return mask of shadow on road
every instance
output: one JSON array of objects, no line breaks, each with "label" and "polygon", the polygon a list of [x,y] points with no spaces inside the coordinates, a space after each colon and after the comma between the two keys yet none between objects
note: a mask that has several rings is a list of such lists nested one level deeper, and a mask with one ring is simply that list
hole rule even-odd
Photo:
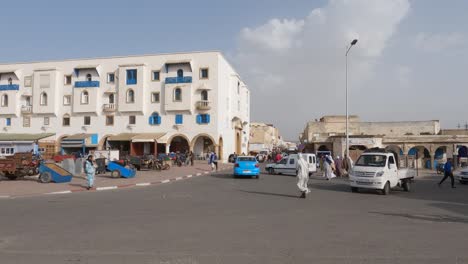
[{"label": "shadow on road", "polygon": [[255,194],[263,195],[274,196],[284,197],[295,198],[299,198],[299,195],[293,196],[295,195],[283,194],[273,193],[267,192],[251,191],[239,190],[246,193]]},{"label": "shadow on road", "polygon": [[420,220],[434,222],[442,222],[442,223],[446,222],[461,223],[468,224],[468,218],[452,216],[448,215],[436,215],[414,214],[396,213],[374,212],[370,212],[368,213],[375,214],[386,216],[390,216],[399,217],[416,220]]},{"label": "shadow on road", "polygon": [[468,216],[468,204],[447,203],[446,203],[430,203],[432,204],[428,204],[437,208],[443,209],[447,211],[453,212],[458,214]]}]

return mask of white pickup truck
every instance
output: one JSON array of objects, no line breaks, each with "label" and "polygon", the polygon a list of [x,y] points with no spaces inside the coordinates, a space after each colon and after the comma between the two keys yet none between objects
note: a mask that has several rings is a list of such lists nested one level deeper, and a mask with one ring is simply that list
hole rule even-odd
[{"label": "white pickup truck", "polygon": [[309,176],[317,171],[316,160],[316,155],[309,153],[302,153],[300,154],[291,154],[285,157],[277,163],[271,163],[266,165],[265,170],[270,174],[274,174],[297,175],[297,163],[298,155],[302,155],[303,158],[307,161],[309,169]]},{"label": "white pickup truck", "polygon": [[369,189],[380,190],[385,195],[389,195],[391,188],[400,187],[405,191],[410,192],[410,185],[415,176],[415,171],[411,169],[400,169],[397,163],[399,161],[393,153],[383,150],[377,151],[363,153],[358,159],[351,170],[349,179],[352,192],[357,192],[361,189]]}]

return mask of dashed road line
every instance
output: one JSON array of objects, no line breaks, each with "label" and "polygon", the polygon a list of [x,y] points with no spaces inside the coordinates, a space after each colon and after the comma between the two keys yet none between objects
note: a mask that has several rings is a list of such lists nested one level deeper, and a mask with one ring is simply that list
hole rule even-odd
[{"label": "dashed road line", "polygon": [[96,190],[97,191],[109,190],[116,189],[119,187],[117,186],[109,186],[105,187],[97,187]]},{"label": "dashed road line", "polygon": [[146,183],[137,183],[134,185],[139,186],[148,186],[152,184],[148,182]]}]

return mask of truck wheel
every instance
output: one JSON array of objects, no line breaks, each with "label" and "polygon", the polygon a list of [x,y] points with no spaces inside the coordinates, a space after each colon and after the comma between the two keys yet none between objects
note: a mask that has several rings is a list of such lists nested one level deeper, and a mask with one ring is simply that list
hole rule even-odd
[{"label": "truck wheel", "polygon": [[52,176],[50,172],[46,171],[46,172],[41,173],[39,177],[39,181],[42,183],[50,183],[52,179]]},{"label": "truck wheel", "polygon": [[351,187],[351,191],[354,193],[358,193],[359,190],[358,187]]},{"label": "truck wheel", "polygon": [[272,168],[268,168],[268,172],[270,175],[274,174],[274,169]]},{"label": "truck wheel", "polygon": [[390,193],[390,186],[389,182],[387,182],[382,190],[382,194],[385,195],[391,194]]},{"label": "truck wheel", "polygon": [[5,176],[10,180],[16,180],[18,178],[17,175],[10,173],[6,173]]},{"label": "truck wheel", "polygon": [[410,192],[410,182],[408,181],[404,181],[402,185],[404,191],[406,192]]},{"label": "truck wheel", "polygon": [[259,173],[257,176],[256,174],[256,179],[259,179],[260,177]]},{"label": "truck wheel", "polygon": [[464,185],[468,183],[467,181],[459,180],[460,184],[463,184]]},{"label": "truck wheel", "polygon": [[116,170],[113,170],[111,173],[111,177],[114,178],[120,178],[121,176],[121,175],[120,171]]}]

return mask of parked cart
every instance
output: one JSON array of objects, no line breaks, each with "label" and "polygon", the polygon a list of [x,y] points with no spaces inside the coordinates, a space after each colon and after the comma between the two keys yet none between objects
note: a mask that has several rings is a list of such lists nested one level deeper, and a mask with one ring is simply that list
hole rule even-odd
[{"label": "parked cart", "polygon": [[38,161],[33,159],[32,153],[27,152],[25,153],[16,153],[11,157],[0,159],[0,172],[4,174],[7,178],[11,180],[15,180],[20,177],[36,175],[38,172]]},{"label": "parked cart", "polygon": [[72,179],[72,173],[64,169],[58,165],[54,163],[44,163],[40,165],[39,170],[40,173],[39,180],[42,183],[47,183],[51,182],[60,183],[70,182]]},{"label": "parked cart", "polygon": [[136,173],[136,170],[130,165],[124,166],[124,164],[118,162],[112,161],[110,162],[109,162],[107,166],[107,170],[111,172],[111,177],[116,178],[121,178],[119,177],[127,178],[131,178],[135,177]]}]

